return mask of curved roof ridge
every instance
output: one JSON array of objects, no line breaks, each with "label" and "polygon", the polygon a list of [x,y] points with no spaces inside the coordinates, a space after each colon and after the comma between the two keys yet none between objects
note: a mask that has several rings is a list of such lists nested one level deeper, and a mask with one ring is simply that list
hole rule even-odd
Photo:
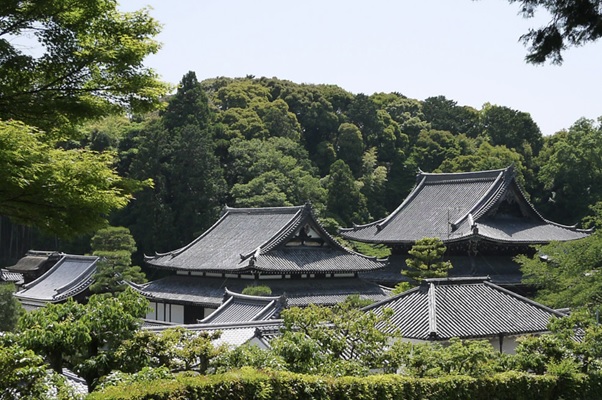
[{"label": "curved roof ridge", "polygon": [[253,295],[249,295],[237,292],[232,291],[225,287],[225,294],[228,296],[232,296],[229,298],[235,298],[247,300],[255,300],[270,301],[279,300],[284,297],[284,295],[276,296],[265,296],[261,295],[259,296]]},{"label": "curved roof ridge", "polygon": [[472,207],[463,215],[459,218],[453,223],[452,222],[452,227],[456,227],[471,214],[472,214],[475,221],[480,215],[481,210],[490,204],[492,197],[497,197],[492,194],[498,192],[503,185],[499,185],[499,183],[503,183],[503,178],[507,170],[507,169],[503,170],[498,170],[498,174],[496,178],[493,182],[490,187]]},{"label": "curved roof ridge", "polygon": [[261,250],[259,254],[264,254],[275,247],[293,232],[300,225],[303,220],[303,216],[305,209],[305,205],[300,207],[295,207],[296,212],[287,223],[272,236],[265,241],[256,248],[249,252],[241,255],[241,261],[245,260],[257,253],[257,250]]},{"label": "curved roof ridge", "polygon": [[28,289],[35,286],[40,282],[45,279],[47,275],[51,274],[54,271],[59,268],[62,263],[65,259],[67,255],[65,254],[61,254],[61,256],[54,265],[43,274],[34,280],[28,283],[21,286],[22,289]]},{"label": "curved roof ridge", "polygon": [[376,224],[377,231],[380,231],[414,198],[415,198],[420,191],[426,184],[427,179],[424,172],[420,171],[418,176],[422,176],[419,183],[418,183],[402,203],[400,206],[385,218],[380,223]]},{"label": "curved roof ridge", "polygon": [[242,208],[230,207],[226,206],[225,208],[227,212],[234,213],[253,213],[257,214],[264,213],[272,213],[280,211],[282,213],[288,213],[293,214],[306,207],[304,204],[300,206],[290,206],[268,207],[250,207]]},{"label": "curved roof ridge", "polygon": [[430,183],[437,182],[444,182],[462,180],[480,180],[484,179],[488,180],[493,179],[501,172],[507,171],[506,170],[511,167],[506,167],[508,168],[488,170],[478,171],[442,173],[429,173],[420,171],[419,176],[425,177]]},{"label": "curved roof ridge", "polygon": [[229,214],[232,209],[226,205],[223,210],[222,215],[218,219],[209,229],[186,245],[178,249],[163,253],[155,252],[155,256],[150,256],[144,255],[144,261],[149,261],[155,258],[160,257],[171,255],[173,257],[174,257],[191,247],[199,241],[205,237],[219,225]]},{"label": "curved roof ridge", "polygon": [[[79,284],[78,279],[82,277],[90,276],[91,277],[96,269],[96,265],[100,258],[97,256],[85,256],[88,257],[96,257],[96,259],[83,271],[76,277],[71,281],[64,285],[54,290],[58,293],[56,294],[61,293],[78,285]],[[82,256],[78,258],[83,258]]]}]

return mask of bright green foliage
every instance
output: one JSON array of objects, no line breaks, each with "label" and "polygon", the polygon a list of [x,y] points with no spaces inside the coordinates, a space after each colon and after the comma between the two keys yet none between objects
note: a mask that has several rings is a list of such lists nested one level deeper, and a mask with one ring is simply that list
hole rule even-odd
[{"label": "bright green foliage", "polygon": [[352,298],[331,308],[312,305],[303,309],[295,307],[283,311],[284,326],[282,330],[282,335],[273,342],[273,352],[284,360],[289,371],[330,375],[364,375],[371,368],[382,367],[382,349],[397,336],[393,333],[385,333],[390,313],[378,315],[370,311],[365,312],[358,309],[360,298]]},{"label": "bright green foliage", "polygon": [[275,137],[265,140],[253,139],[248,141],[234,140],[229,149],[229,157],[231,163],[228,169],[229,181],[233,182],[231,193],[237,206],[248,207],[273,206],[288,206],[302,204],[310,200],[319,210],[324,203],[325,191],[320,185],[319,181],[314,175],[314,170],[308,158],[307,153],[300,145],[287,138]]},{"label": "bright green foliage", "polygon": [[415,145],[413,148],[411,155],[412,160],[421,170],[429,172],[435,171],[442,163],[445,160],[459,156],[461,153],[461,148],[458,139],[448,131],[429,130],[425,130],[420,132]]},{"label": "bright green foliage", "polygon": [[19,301],[13,295],[15,288],[14,284],[10,283],[0,283],[0,308],[3,316],[0,320],[0,332],[11,331],[15,329],[18,319],[25,312]]},{"label": "bright green foliage", "polygon": [[44,357],[54,371],[60,372],[63,367],[68,367],[86,380],[89,388],[93,389],[99,378],[107,374],[116,366],[115,353],[121,343],[132,337],[141,324],[141,317],[145,316],[148,308],[148,300],[129,289],[114,297],[95,295],[90,298],[88,304],[83,305],[70,300],[61,304],[49,304],[44,307],[26,314],[20,319],[16,337],[20,345]]},{"label": "bright green foliage", "polygon": [[546,137],[544,146],[537,161],[541,168],[539,175],[539,179],[543,185],[548,203],[544,204],[543,211],[547,214],[553,215],[556,221],[568,224],[573,224],[587,215],[589,206],[594,204],[602,199],[602,187],[599,183],[602,179],[602,120],[596,121],[580,119],[567,131],[562,131],[550,137]]},{"label": "bright green foliage", "polygon": [[391,292],[392,295],[397,295],[405,292],[409,290],[413,287],[414,287],[411,283],[404,281],[402,281],[395,285],[395,286]]},{"label": "bright green foliage", "polygon": [[[602,236],[599,231],[590,236],[579,240],[567,242],[554,242],[537,248],[537,252],[532,258],[522,254],[515,259],[521,266],[523,277],[523,282],[538,288],[535,300],[551,307],[560,308],[564,307],[599,306],[602,302],[602,276],[600,272],[602,265]],[[545,259],[541,259],[540,255],[546,255]]]},{"label": "bright green foliage", "polygon": [[20,399],[35,400],[49,398],[46,393],[49,389],[48,374],[42,358],[30,350],[26,350],[18,345],[15,344],[7,346],[0,346],[0,381],[0,387],[2,390],[0,393],[0,400]]},{"label": "bright green foliage", "polygon": [[110,211],[123,207],[131,196],[128,181],[121,177],[112,169],[113,155],[109,153],[97,153],[83,149],[64,150],[56,147],[54,142],[47,140],[42,133],[21,123],[13,121],[0,121],[0,200],[0,214],[10,217],[13,221],[28,225],[35,225],[43,230],[63,236],[92,231],[106,224],[106,217]]},{"label": "bright green foliage", "polygon": [[212,343],[221,336],[221,332],[194,332],[181,327],[176,327],[165,330],[160,334],[143,331],[137,332],[121,344],[115,353],[116,365],[122,372],[135,373],[145,368],[156,368],[165,367],[172,371],[195,371],[201,373],[206,373],[212,360],[226,351],[224,346],[217,346]]},{"label": "bright green foliage", "polygon": [[378,160],[377,151],[374,147],[367,150],[362,157],[362,175],[359,180],[361,184],[361,193],[366,197],[366,203],[369,213],[374,218],[383,217],[388,213],[384,206],[384,198],[388,172],[386,167],[382,165],[378,165]]},{"label": "bright green foliage", "polygon": [[147,110],[158,103],[159,98],[166,92],[166,86],[159,82],[155,73],[142,65],[145,56],[157,52],[160,45],[152,38],[159,33],[159,23],[150,17],[147,10],[125,13],[117,11],[117,2],[113,0],[96,0],[76,1],[69,0],[60,2],[50,1],[7,1],[0,10],[0,76],[5,77],[0,84],[0,120],[14,119],[50,132],[68,126],[72,127],[87,119],[103,116],[125,108],[132,112]]},{"label": "bright green foliage", "polygon": [[124,227],[109,227],[97,231],[91,240],[91,244],[93,255],[100,257],[96,274],[94,276],[94,282],[89,289],[94,293],[112,293],[124,291],[127,286],[124,281],[138,283],[142,283],[146,281],[145,275],[138,266],[132,266],[131,256],[136,250],[136,244],[128,229]]},{"label": "bright green foliage", "polygon": [[516,357],[515,361],[517,368],[526,371],[533,371],[538,374],[554,374],[562,377],[575,376],[581,373],[588,374],[599,374],[602,370],[602,326],[595,320],[596,316],[589,312],[581,310],[573,313],[567,317],[551,320],[549,324],[551,335],[533,336],[523,338],[516,349]]},{"label": "bright green foliage", "polygon": [[264,285],[257,285],[255,286],[248,286],[243,289],[242,294],[248,295],[259,296],[268,296],[272,294],[272,291],[268,286]]},{"label": "bright green foliage", "polygon": [[424,238],[417,241],[409,252],[407,253],[413,257],[406,259],[407,270],[402,270],[402,274],[418,281],[421,281],[428,278],[437,278],[446,277],[448,272],[453,267],[449,261],[443,261],[443,256],[446,252],[446,248],[440,238]]},{"label": "bright green foliage", "polygon": [[505,370],[505,355],[496,351],[489,342],[482,340],[461,340],[456,338],[451,340],[447,346],[437,343],[430,343],[414,344],[398,340],[387,352],[386,357],[388,361],[387,367],[391,373],[397,371],[403,375],[421,378],[426,377],[438,377],[454,375],[464,375],[474,377],[483,377]]},{"label": "bright green foliage", "polygon": [[236,369],[248,367],[264,370],[286,370],[284,360],[278,355],[271,351],[261,349],[257,346],[249,344],[244,344],[228,351],[224,351],[217,356],[212,362],[212,366],[214,366],[216,373],[224,373]]},{"label": "bright green foliage", "polygon": [[68,359],[75,356],[79,349],[85,348],[90,344],[91,338],[89,328],[85,326],[82,319],[86,311],[85,306],[70,299],[66,303],[58,304],[49,304],[37,310],[24,314],[18,323],[19,343],[24,347],[33,351],[43,357],[54,371],[61,373],[63,367],[70,365]]},{"label": "bright green foliage", "polygon": [[506,399],[519,400],[571,398],[589,400],[599,399],[599,386],[602,382],[602,378],[596,375],[561,378],[549,375],[542,376],[525,373],[509,372],[474,378],[466,376],[453,376],[441,378],[413,378],[396,375],[375,375],[364,377],[351,377],[329,378],[321,376],[304,375],[287,372],[261,371],[249,368],[245,368],[214,376],[182,376],[174,380],[158,380],[150,384],[143,382],[123,385],[107,388],[104,392],[92,394],[89,398],[93,400],[117,399],[160,400],[183,398],[194,400],[243,399],[309,399],[316,400],[349,399],[374,400],[387,399],[421,399],[438,400],[461,399]]}]

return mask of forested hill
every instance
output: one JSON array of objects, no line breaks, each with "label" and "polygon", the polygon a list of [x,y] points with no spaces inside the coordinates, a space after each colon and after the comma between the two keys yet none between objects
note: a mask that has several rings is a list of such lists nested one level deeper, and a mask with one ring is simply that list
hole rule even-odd
[{"label": "forested hill", "polygon": [[83,128],[84,140],[70,146],[88,146],[97,151],[117,150],[119,175],[138,180],[153,179],[154,186],[138,192],[128,207],[112,216],[111,224],[130,227],[141,252],[148,254],[172,250],[185,244],[215,222],[223,206],[248,207],[297,205],[310,200],[326,225],[332,228],[379,219],[396,208],[414,185],[417,168],[427,172],[452,172],[503,168],[513,165],[537,209],[545,216],[557,222],[574,224],[588,214],[588,207],[601,199],[602,187],[599,183],[602,172],[602,127],[594,121],[580,120],[567,130],[545,138],[529,114],[500,105],[464,106],[443,96],[415,100],[398,93],[354,94],[334,85],[300,84],[274,78],[216,78],[198,82],[194,72],[184,75],[176,92],[161,112],[132,118],[114,117],[92,123]]}]

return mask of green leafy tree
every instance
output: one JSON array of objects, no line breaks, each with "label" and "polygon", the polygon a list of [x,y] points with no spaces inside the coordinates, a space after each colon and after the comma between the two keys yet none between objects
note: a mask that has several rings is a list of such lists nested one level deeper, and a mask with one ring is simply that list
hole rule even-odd
[{"label": "green leafy tree", "polygon": [[544,146],[537,160],[540,169],[538,177],[543,186],[544,200],[541,209],[544,214],[554,215],[555,220],[567,224],[573,224],[589,214],[589,207],[602,199],[602,188],[598,183],[602,178],[602,120],[596,121],[584,119],[580,119],[566,131],[562,131],[550,137],[546,138]]},{"label": "green leafy tree", "polygon": [[295,307],[283,311],[284,324],[281,336],[274,341],[273,347],[275,354],[283,359],[288,370],[295,372],[332,375],[365,375],[370,368],[377,368],[382,366],[381,354],[388,342],[395,338],[395,334],[386,333],[387,322],[392,314],[388,312],[378,315],[370,311],[366,312],[359,309],[357,297],[339,304],[332,308],[311,305],[303,309]]},{"label": "green leafy tree", "polygon": [[213,116],[208,106],[208,100],[194,74],[190,72],[184,76],[176,94],[170,100],[168,106],[160,119],[149,119],[143,128],[127,143],[132,147],[122,149],[122,153],[130,153],[131,157],[123,174],[140,179],[152,178],[155,186],[142,191],[122,216],[125,225],[131,229],[142,252],[166,251],[183,246],[207,228],[216,219],[225,200],[226,186],[219,160],[215,153],[215,143],[213,139]]},{"label": "green leafy tree", "polygon": [[112,293],[124,291],[127,286],[124,281],[138,283],[142,283],[146,281],[146,277],[139,266],[132,266],[131,256],[136,250],[136,245],[134,239],[127,228],[123,227],[110,227],[98,230],[91,240],[91,244],[93,255],[100,257],[97,270],[94,276],[94,282],[89,289],[94,293]]},{"label": "green leafy tree", "polygon": [[16,121],[0,121],[0,213],[11,218],[15,222],[27,225],[33,225],[43,230],[63,236],[92,231],[106,224],[107,215],[113,210],[124,207],[131,197],[132,182],[119,176],[113,168],[114,156],[109,153],[98,153],[83,149],[73,150],[65,150],[56,146],[56,141],[48,140],[42,132]]},{"label": "green leafy tree", "polygon": [[66,303],[56,304],[49,304],[44,307],[26,314],[19,320],[16,337],[20,345],[42,356],[55,372],[61,373],[63,367],[68,367],[86,380],[89,389],[93,389],[98,382],[99,378],[109,373],[116,365],[115,352],[124,341],[131,338],[142,323],[141,317],[146,315],[148,308],[148,300],[129,289],[114,297],[93,294],[86,305],[79,304],[70,299]]},{"label": "green leafy tree", "polygon": [[339,221],[345,226],[349,226],[353,222],[360,223],[365,222],[368,218],[368,213],[366,207],[365,198],[361,192],[358,185],[354,179],[351,170],[343,160],[337,160],[331,167],[329,175],[325,178],[325,182],[328,192],[326,207],[328,215],[332,216]]},{"label": "green leafy tree", "polygon": [[425,130],[420,133],[411,154],[411,162],[418,166],[422,171],[433,172],[447,159],[453,158],[460,155],[462,151],[458,138],[447,131],[431,130]]},{"label": "green leafy tree", "polygon": [[412,257],[405,260],[407,269],[402,270],[402,274],[418,281],[421,281],[428,278],[437,278],[446,277],[453,265],[448,261],[443,261],[443,256],[447,250],[440,238],[430,238],[426,237],[417,241],[408,253]]},{"label": "green leafy tree", "polygon": [[50,132],[66,126],[74,126],[85,120],[110,114],[125,107],[131,112],[144,111],[157,104],[167,87],[157,80],[157,75],[142,64],[145,57],[158,51],[159,45],[154,39],[160,28],[158,22],[151,18],[146,9],[126,14],[117,10],[117,2],[112,0],[92,0],[84,2],[74,1],[57,3],[19,2],[13,1],[5,4],[0,11],[0,75],[5,77],[0,84],[0,120],[14,119]]},{"label": "green leafy tree", "polygon": [[234,199],[237,206],[251,207],[266,206],[286,206],[302,204],[309,200],[317,207],[321,208],[325,201],[326,191],[321,187],[314,168],[309,160],[307,152],[301,145],[287,138],[279,137],[272,137],[265,140],[253,139],[248,141],[238,140],[233,141],[229,149],[230,168],[228,169],[229,179],[233,183],[230,193]]},{"label": "green leafy tree", "polygon": [[19,318],[24,312],[24,310],[19,301],[13,295],[15,288],[14,284],[10,283],[0,283],[0,308],[3,312],[3,317],[0,321],[0,332],[10,331],[14,330]]},{"label": "green leafy tree", "polygon": [[431,129],[436,130],[447,131],[455,135],[463,133],[470,137],[475,137],[480,133],[479,116],[478,111],[472,108],[464,106],[458,106],[456,101],[448,99],[444,96],[437,96],[425,99],[422,103],[422,107],[423,119],[431,124]]},{"label": "green leafy tree", "polygon": [[361,131],[356,125],[349,123],[344,123],[339,127],[336,146],[338,158],[344,161],[349,167],[356,178],[360,176],[362,164],[362,157],[364,150],[364,144]]},{"label": "green leafy tree", "polygon": [[145,10],[129,13],[120,13],[114,0],[93,0],[82,2],[7,2],[0,10],[0,97],[0,185],[3,189],[0,198],[0,214],[11,218],[13,222],[35,226],[45,231],[64,236],[91,232],[106,224],[106,217],[111,211],[124,207],[135,187],[115,174],[112,156],[79,149],[65,150],[58,148],[59,140],[80,139],[76,126],[88,120],[125,111],[135,113],[148,110],[157,105],[167,89],[154,72],[143,65],[144,58],[158,50],[158,44],[153,38],[159,31],[159,25]]},{"label": "green leafy tree", "polygon": [[516,260],[521,266],[521,270],[523,274],[523,282],[537,288],[535,300],[549,306],[558,308],[569,307],[598,306],[602,303],[602,276],[600,272],[602,267],[602,236],[597,232],[588,237],[574,241],[564,242],[553,242],[547,245],[537,247],[537,253],[531,257],[524,255],[517,256]]},{"label": "green leafy tree", "polygon": [[0,380],[0,386],[3,390],[0,394],[0,398],[4,400],[15,399],[26,399],[30,400],[45,399],[49,399],[49,375],[47,371],[42,358],[30,350],[27,350],[15,344],[5,346],[0,345]]},{"label": "green leafy tree", "polygon": [[556,64],[561,64],[563,60],[562,52],[570,47],[583,45],[598,40],[602,35],[602,9],[600,0],[586,1],[578,1],[574,0],[564,1],[542,0],[509,0],[510,3],[519,2],[523,17],[528,18],[534,17],[537,11],[543,10],[550,15],[548,25],[535,29],[530,29],[528,33],[521,36],[522,42],[530,47],[526,58],[527,62],[538,64],[544,63],[548,60]]},{"label": "green leafy tree", "polygon": [[543,136],[539,128],[528,113],[518,111],[510,108],[487,103],[483,107],[481,114],[481,122],[484,131],[483,134],[488,137],[492,145],[504,145],[509,148],[515,150],[524,157],[525,162],[532,164],[532,158],[538,154],[542,147],[543,143]]},{"label": "green leafy tree", "polygon": [[420,343],[416,344],[403,341],[397,341],[386,351],[387,367],[387,372],[398,372],[404,375],[421,378],[429,377],[434,378],[453,375],[464,375],[474,377],[482,377],[509,369],[506,355],[497,352],[489,342],[484,340],[461,340],[453,337],[448,344],[434,343]]}]

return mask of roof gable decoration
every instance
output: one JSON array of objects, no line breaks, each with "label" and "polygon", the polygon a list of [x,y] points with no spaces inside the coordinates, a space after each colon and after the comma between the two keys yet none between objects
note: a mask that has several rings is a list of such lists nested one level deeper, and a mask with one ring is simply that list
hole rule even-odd
[{"label": "roof gable decoration", "polygon": [[[416,186],[398,208],[384,219],[363,225],[355,225],[351,228],[341,229],[342,236],[354,240],[378,243],[411,243],[423,237],[439,237],[445,241],[456,241],[475,236],[480,236],[498,241],[516,242],[548,242],[552,240],[572,240],[582,237],[591,230],[582,230],[548,221],[537,212],[516,180],[515,169],[511,166],[504,169],[461,173],[418,173]],[[509,226],[522,224],[520,230],[514,230]],[[536,228],[540,231],[528,231]],[[485,225],[487,229],[481,229]]]},{"label": "roof gable decoration", "polygon": [[310,202],[301,207],[300,213],[297,218],[291,219],[278,233],[274,235],[254,250],[246,254],[240,254],[241,262],[248,260],[248,267],[254,267],[261,255],[268,254],[270,251],[283,248],[298,248],[329,247],[343,252],[349,254],[376,261],[384,261],[373,257],[369,257],[351,250],[343,246],[332,237],[322,226],[318,221],[314,214]]}]

